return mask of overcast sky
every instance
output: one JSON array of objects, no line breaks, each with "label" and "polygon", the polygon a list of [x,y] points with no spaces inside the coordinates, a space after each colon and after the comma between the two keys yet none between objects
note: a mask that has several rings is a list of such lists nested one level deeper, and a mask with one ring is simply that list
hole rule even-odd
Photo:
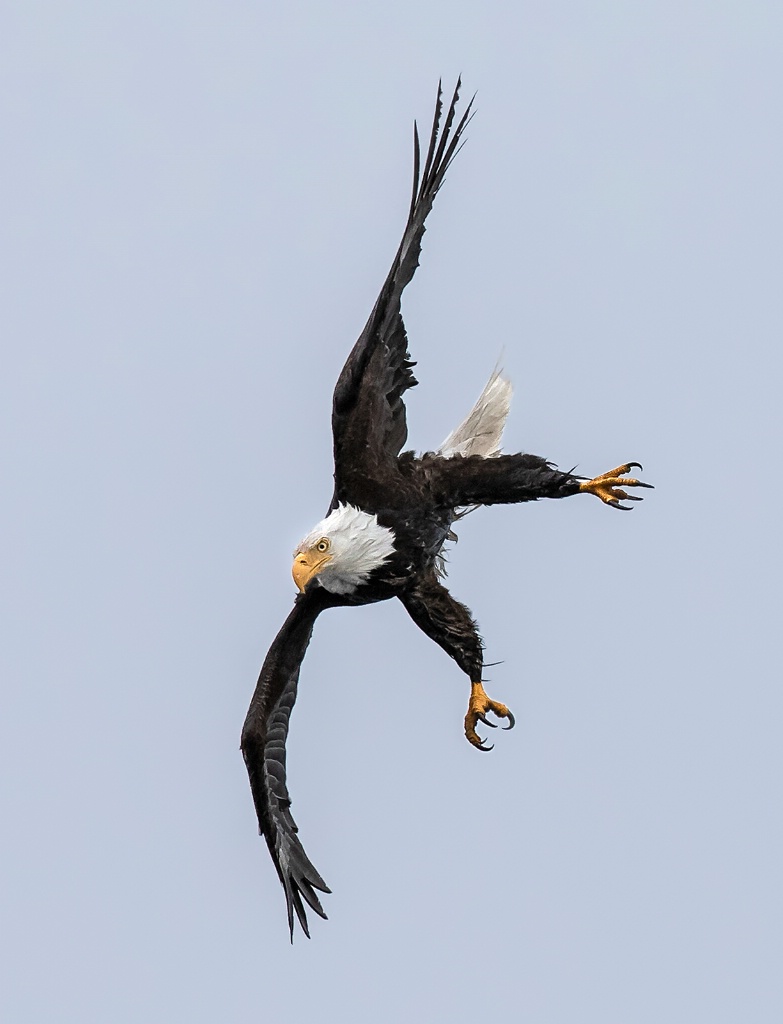
[{"label": "overcast sky", "polygon": [[[478,1019],[545,1024],[777,1024],[783,1017],[781,898],[780,468],[783,14],[780,2],[549,0],[474,3],[41,2],[9,3],[0,15],[2,135],[2,616],[0,1017],[14,1024],[473,1022]],[[409,395],[410,444],[432,449],[466,413],[501,354],[516,391],[504,443],[593,475],[634,458],[657,489],[626,516],[585,498],[481,511],[460,524],[449,587],[474,610],[487,643],[492,695],[513,707],[519,725],[482,756],[461,735],[468,688],[457,667],[416,629],[398,603],[324,614],[305,662],[289,743],[289,782],[305,848],[333,890],[311,939],[288,945],[283,894],[257,826],[237,741],[260,664],[295,595],[289,569],[294,545],[323,514],[331,494],[330,406],[333,383],[372,306],[402,232],[410,189],[412,120],[429,123],[439,75],[450,88],[459,71],[478,111],[429,221],[420,271],[405,296],[404,313],[421,386]]]}]

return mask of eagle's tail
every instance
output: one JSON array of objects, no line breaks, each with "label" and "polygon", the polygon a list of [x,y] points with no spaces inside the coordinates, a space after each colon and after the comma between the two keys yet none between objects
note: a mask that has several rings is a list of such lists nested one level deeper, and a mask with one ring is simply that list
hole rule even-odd
[{"label": "eagle's tail", "polygon": [[436,452],[443,457],[478,455],[486,457],[491,457],[499,454],[502,434],[509,411],[512,392],[512,384],[501,375],[501,370],[495,369],[473,408],[465,419],[446,439]]}]

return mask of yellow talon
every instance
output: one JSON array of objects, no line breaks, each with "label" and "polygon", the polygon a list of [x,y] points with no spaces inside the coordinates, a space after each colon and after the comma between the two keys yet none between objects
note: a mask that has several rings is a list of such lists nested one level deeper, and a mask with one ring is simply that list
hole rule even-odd
[{"label": "yellow talon", "polygon": [[515,721],[514,716],[506,705],[490,699],[484,690],[482,682],[471,682],[471,694],[464,724],[466,737],[471,744],[482,751],[492,750],[492,745],[486,747],[476,731],[476,725],[480,721],[492,728],[497,727],[486,719],[486,714],[489,710],[498,717],[508,719],[509,723],[508,729],[513,728]]},{"label": "yellow talon", "polygon": [[652,486],[635,478],[623,476],[635,468],[642,468],[640,464],[631,462],[619,466],[590,480],[581,482],[579,486],[580,492],[589,493],[598,497],[605,503],[621,510],[630,510],[630,506],[625,506],[619,503],[623,500],[632,501],[641,501],[641,497],[629,494],[622,488],[629,487],[638,487],[652,489]]}]

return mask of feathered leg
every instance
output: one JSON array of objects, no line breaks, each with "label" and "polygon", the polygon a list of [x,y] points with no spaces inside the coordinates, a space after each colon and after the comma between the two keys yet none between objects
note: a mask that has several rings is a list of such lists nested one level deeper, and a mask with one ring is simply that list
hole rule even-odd
[{"label": "feathered leg", "polygon": [[511,504],[546,498],[561,498],[580,493],[592,493],[612,507],[624,509],[631,508],[620,504],[622,500],[639,501],[640,497],[628,494],[624,488],[652,488],[649,484],[624,475],[636,467],[641,468],[638,463],[626,463],[591,480],[558,470],[544,459],[537,456],[521,453],[487,458],[477,455],[444,458],[428,453],[414,462],[414,469],[423,477],[434,500],[440,506],[453,509],[477,505]]},{"label": "feathered leg", "polygon": [[483,665],[483,644],[469,610],[453,598],[446,588],[442,586],[433,572],[419,577],[411,588],[400,595],[400,599],[414,622],[454,660],[471,681],[471,695],[465,721],[465,736],[479,750],[491,750],[492,746],[486,746],[476,732],[476,725],[480,721],[494,729],[495,725],[487,720],[486,714],[490,711],[500,718],[508,719],[510,729],[514,724],[514,717],[507,706],[489,698],[485,692],[481,680]]}]

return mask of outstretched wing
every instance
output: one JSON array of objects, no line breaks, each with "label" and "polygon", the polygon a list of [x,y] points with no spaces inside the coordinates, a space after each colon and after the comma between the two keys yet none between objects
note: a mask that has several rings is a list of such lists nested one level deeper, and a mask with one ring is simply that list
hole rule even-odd
[{"label": "outstretched wing", "polygon": [[414,174],[411,207],[402,240],[388,275],[368,321],[346,362],[336,385],[333,402],[333,426],[336,488],[332,508],[340,501],[355,501],[364,481],[384,473],[402,449],[407,437],[405,408],[402,398],[405,391],[417,383],[411,369],[406,332],[400,311],[402,293],[418,266],[425,221],[448,168],[458,151],[463,133],[470,119],[471,101],[455,128],[456,106],[461,85],[458,81],[441,128],[443,103],[440,83],[428,149],[420,179],[420,152],[418,132],[414,125]]},{"label": "outstretched wing", "polygon": [[260,831],[265,839],[285,892],[289,927],[293,942],[294,911],[305,934],[310,937],[303,899],[321,917],[326,917],[315,890],[330,893],[329,889],[307,856],[298,837],[298,830],[290,811],[291,802],[286,785],[286,741],[290,716],[296,697],[300,667],[310,640],[316,618],[324,608],[340,603],[340,599],[320,587],[297,597],[294,607],[276,637],[265,659],[242,731],[241,746],[248,773]]}]

